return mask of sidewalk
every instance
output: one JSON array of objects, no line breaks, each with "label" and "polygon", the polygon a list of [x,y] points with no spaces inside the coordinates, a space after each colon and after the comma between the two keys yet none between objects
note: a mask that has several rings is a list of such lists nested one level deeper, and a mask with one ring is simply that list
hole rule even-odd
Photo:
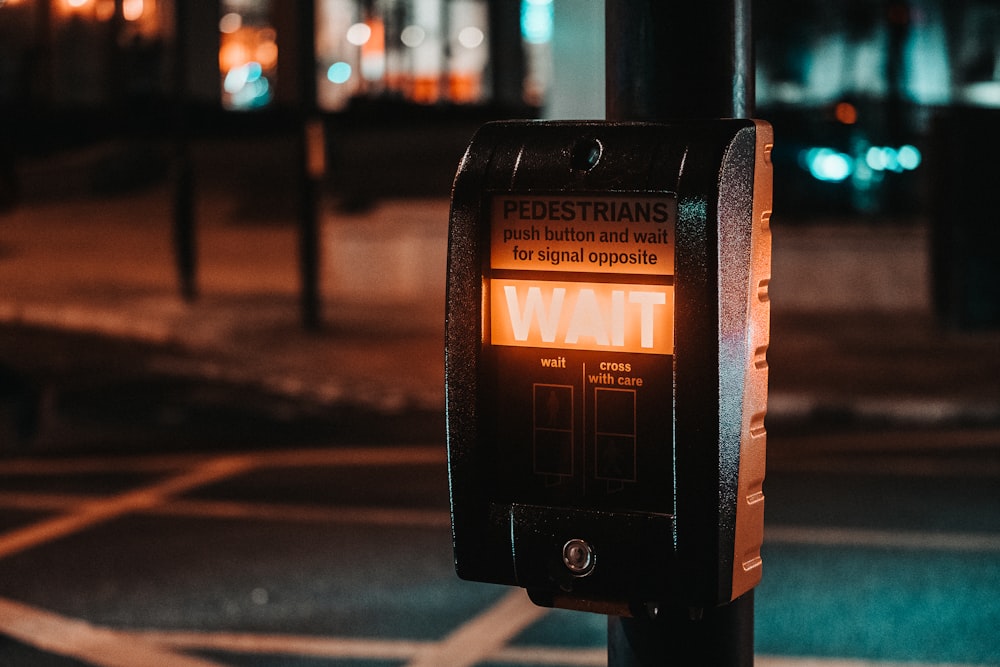
[{"label": "sidewalk", "polygon": [[[198,205],[199,299],[189,305],[178,296],[171,244],[168,190],[160,189],[138,195],[100,201],[90,200],[23,207],[0,219],[0,322],[88,332],[183,348],[191,353],[190,367],[163,370],[206,375],[323,402],[349,401],[386,410],[443,406],[444,230],[447,224],[447,201],[409,202],[389,206],[369,215],[332,219],[324,226],[323,331],[311,334],[300,326],[296,231],[292,221],[245,224],[234,218],[232,203],[214,197]],[[419,235],[437,219],[441,243],[436,255],[420,265],[410,254],[412,235],[401,223],[412,225]]]},{"label": "sidewalk", "polygon": [[[188,305],[178,296],[171,244],[170,191],[164,186],[146,192],[104,200],[91,199],[24,206],[0,218],[0,323],[50,327],[174,346],[188,353],[163,371],[230,381],[325,405],[351,403],[388,412],[443,408],[443,320],[448,203],[445,199],[388,201],[361,215],[326,212],[322,226],[322,332],[308,333],[299,324],[296,230],[293,220],[241,221],[234,200],[215,194],[200,199],[197,213],[200,299]],[[774,220],[770,420],[807,420],[817,415],[886,419],[922,424],[949,421],[1000,422],[1000,332],[962,333],[938,331],[929,312],[925,228],[919,225],[874,227],[855,224],[787,225]]]}]

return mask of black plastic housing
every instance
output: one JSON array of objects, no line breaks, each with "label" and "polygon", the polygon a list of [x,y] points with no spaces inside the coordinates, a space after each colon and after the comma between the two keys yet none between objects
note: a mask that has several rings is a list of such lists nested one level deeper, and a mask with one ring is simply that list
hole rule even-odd
[{"label": "black plastic housing", "polygon": [[[513,121],[487,124],[475,135],[459,167],[453,187],[449,234],[445,362],[450,493],[456,570],[463,579],[523,586],[537,604],[628,616],[653,603],[704,607],[726,603],[755,586],[761,575],[759,552],[763,529],[764,415],[766,411],[770,260],[770,126],[753,119],[651,123]],[[498,366],[510,356],[489,343],[490,279],[502,273],[491,268],[491,201],[507,192],[523,196],[663,197],[675,204],[673,276],[665,279],[674,289],[674,352],[658,360],[664,397],[652,411],[635,461],[636,481],[623,493],[603,497],[531,487],[517,474],[528,446],[501,438],[511,417],[498,407],[508,387]],[[572,539],[586,540],[596,554],[593,569],[581,577],[563,563],[563,547]],[[559,280],[611,280],[568,271],[555,274]],[[612,358],[599,353],[572,352],[581,359]],[[613,280],[633,279],[624,268]]]}]

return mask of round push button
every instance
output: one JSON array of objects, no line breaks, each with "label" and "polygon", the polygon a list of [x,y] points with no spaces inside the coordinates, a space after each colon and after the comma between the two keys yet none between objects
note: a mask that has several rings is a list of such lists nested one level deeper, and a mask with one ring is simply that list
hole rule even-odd
[{"label": "round push button", "polygon": [[562,558],[565,565],[574,576],[586,576],[593,570],[596,561],[596,557],[590,544],[583,540],[579,539],[570,539],[563,547]]}]

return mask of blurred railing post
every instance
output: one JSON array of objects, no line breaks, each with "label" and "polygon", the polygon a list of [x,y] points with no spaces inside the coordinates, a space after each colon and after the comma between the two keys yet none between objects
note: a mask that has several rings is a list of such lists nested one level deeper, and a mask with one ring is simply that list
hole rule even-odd
[{"label": "blurred railing post", "polygon": [[502,109],[515,109],[524,106],[523,89],[524,85],[525,57],[522,48],[510,48],[510,44],[517,44],[521,38],[520,11],[520,0],[491,0],[488,4],[491,37],[489,41],[493,100]]},{"label": "blurred railing post", "polygon": [[319,242],[318,203],[321,184],[325,169],[325,135],[322,117],[318,114],[317,97],[315,47],[315,0],[297,0],[297,25],[299,117],[300,121],[298,161],[299,170],[299,250],[301,315],[304,327],[311,330],[318,329],[321,325],[319,282]]},{"label": "blurred railing post", "polygon": [[187,0],[174,0],[174,10],[175,32],[173,50],[173,76],[171,89],[173,124],[172,168],[173,182],[173,239],[180,291],[183,298],[189,302],[195,300],[198,294],[197,269],[196,224],[194,206],[194,177],[189,145],[190,141],[190,129],[187,90],[188,56],[184,27],[188,22]]},{"label": "blurred railing post", "polygon": [[[724,118],[752,116],[754,97],[754,75],[751,38],[750,0],[606,0],[606,115],[610,121]],[[753,590],[725,606],[704,609],[672,608],[665,604],[645,618],[608,617],[608,667],[644,667],[685,664],[719,667],[753,665]]]}]

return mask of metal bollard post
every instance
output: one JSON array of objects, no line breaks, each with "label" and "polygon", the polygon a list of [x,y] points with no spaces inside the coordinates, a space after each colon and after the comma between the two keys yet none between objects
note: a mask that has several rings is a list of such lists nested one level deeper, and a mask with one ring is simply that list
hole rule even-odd
[{"label": "metal bollard post", "polygon": [[299,253],[301,314],[303,326],[310,331],[321,328],[322,319],[319,288],[319,236],[318,209],[322,176],[325,168],[322,157],[324,148],[322,119],[318,116],[316,104],[315,19],[315,0],[301,0],[297,4],[299,111],[300,120],[298,149],[299,181]]},{"label": "metal bollard post", "polygon": [[[173,240],[180,292],[183,299],[188,302],[194,302],[198,295],[198,261],[195,204],[195,181],[190,146],[190,124],[187,94],[188,54],[183,35],[180,31],[174,38],[174,68],[171,93],[173,118],[172,157],[173,193]],[[186,25],[189,18],[187,0],[177,0],[174,4],[174,15],[175,25]]]}]

